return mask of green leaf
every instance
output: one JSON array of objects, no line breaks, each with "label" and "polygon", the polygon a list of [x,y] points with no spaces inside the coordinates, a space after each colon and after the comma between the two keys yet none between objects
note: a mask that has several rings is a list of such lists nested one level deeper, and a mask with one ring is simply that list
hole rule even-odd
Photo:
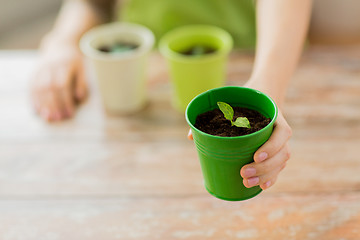
[{"label": "green leaf", "polygon": [[234,125],[238,127],[251,128],[249,120],[245,117],[238,117],[235,122],[233,122]]},{"label": "green leaf", "polygon": [[217,102],[217,104],[224,115],[224,117],[232,122],[234,114],[234,111],[232,107],[228,104],[224,102]]}]

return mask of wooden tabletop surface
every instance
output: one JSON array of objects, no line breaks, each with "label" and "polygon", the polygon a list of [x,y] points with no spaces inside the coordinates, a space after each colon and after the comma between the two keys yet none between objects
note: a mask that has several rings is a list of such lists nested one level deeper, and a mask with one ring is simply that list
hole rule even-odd
[{"label": "wooden tabletop surface", "polygon": [[[103,111],[95,85],[91,83],[91,96],[79,109],[74,119],[60,123],[47,124],[35,115],[30,105],[28,93],[28,80],[37,57],[36,51],[0,51],[0,240],[60,240],[161,239],[166,240],[175,239],[196,240],[200,239],[297,240],[360,240],[360,47],[350,47],[308,47],[291,82],[284,112],[294,132],[291,142],[292,157],[274,186],[253,199],[241,202],[230,202],[218,200],[204,190],[201,172],[194,144],[186,139],[188,129],[183,114],[177,113],[170,105],[171,88],[165,63],[161,56],[155,52],[151,57],[148,83],[149,105],[144,111],[136,115],[125,117],[106,116]],[[253,54],[235,51],[231,56],[228,71],[228,85],[242,85],[249,76],[253,61]]]}]

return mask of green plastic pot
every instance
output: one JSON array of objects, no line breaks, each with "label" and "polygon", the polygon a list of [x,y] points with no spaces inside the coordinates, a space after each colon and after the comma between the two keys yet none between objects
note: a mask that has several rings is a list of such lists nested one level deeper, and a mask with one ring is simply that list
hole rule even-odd
[{"label": "green plastic pot", "polygon": [[[235,201],[245,200],[254,197],[263,190],[258,186],[247,188],[243,185],[243,180],[240,174],[240,169],[245,165],[253,162],[253,156],[257,149],[266,142],[272,133],[274,123],[276,119],[278,111],[275,103],[270,97],[263,93],[253,89],[242,87],[229,86],[213,89],[205,92],[195,97],[189,104],[186,110],[186,119],[192,131],[194,141],[197,149],[206,188],[208,192],[216,197],[224,200]],[[235,137],[224,137],[211,135],[203,132],[194,127],[197,116],[202,113],[218,108],[216,103],[220,101],[228,103],[232,106],[244,107],[258,111],[266,117],[271,118],[271,122],[264,128],[251,134]]]},{"label": "green plastic pot", "polygon": [[[169,68],[173,89],[173,95],[172,102],[174,107],[181,112],[184,112],[189,102],[197,95],[207,90],[223,86],[225,81],[226,65],[229,53],[233,45],[233,41],[229,33],[222,29],[214,26],[204,25],[187,25],[173,30],[164,35],[159,42],[159,49],[162,55],[166,58]],[[195,45],[203,45],[211,47],[216,50],[214,53],[197,56],[188,56],[180,53],[187,49]]]}]

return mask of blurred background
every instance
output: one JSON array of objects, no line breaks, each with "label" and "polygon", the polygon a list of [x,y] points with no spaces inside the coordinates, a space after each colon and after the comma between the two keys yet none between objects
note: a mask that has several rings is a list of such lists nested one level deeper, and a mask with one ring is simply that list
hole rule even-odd
[{"label": "blurred background", "polygon": [[[0,0],[0,49],[33,49],[37,47],[42,36],[51,29],[62,2],[61,0]],[[349,44],[360,43],[360,0],[314,0],[312,18],[309,31],[309,40],[311,44]]]},{"label": "blurred background", "polygon": [[0,49],[32,49],[37,48],[40,40],[45,33],[51,29],[62,1],[60,0],[0,0]]}]

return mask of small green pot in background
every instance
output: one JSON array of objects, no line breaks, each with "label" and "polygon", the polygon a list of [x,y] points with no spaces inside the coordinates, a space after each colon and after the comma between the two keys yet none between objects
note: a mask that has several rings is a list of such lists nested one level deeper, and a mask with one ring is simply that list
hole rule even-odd
[{"label": "small green pot in background", "polygon": [[[257,149],[266,142],[272,133],[274,123],[276,119],[278,111],[275,102],[269,97],[263,93],[253,89],[242,87],[228,86],[230,87],[221,87],[207,91],[195,97],[189,104],[186,110],[186,119],[192,131],[194,141],[197,149],[206,188],[208,192],[218,198],[225,200],[234,201],[245,200],[254,197],[262,191],[259,185],[248,189],[243,184],[243,180],[240,174],[240,169],[247,164],[253,162],[253,156]],[[217,102],[225,102],[234,107],[244,107],[258,111],[266,117],[271,118],[271,122],[264,128],[254,133],[242,136],[232,137],[223,137],[211,135],[203,132],[194,127],[196,119],[198,115],[217,108]]]},{"label": "small green pot in background", "polygon": [[[174,107],[181,112],[184,112],[189,102],[197,95],[207,90],[223,86],[225,81],[226,65],[229,53],[233,45],[233,41],[229,33],[222,29],[214,26],[204,25],[188,25],[173,30],[164,35],[159,42],[159,49],[161,53],[167,60],[173,87],[173,97],[172,102]],[[182,52],[196,45],[202,45],[213,48],[215,51],[210,54],[205,54],[197,56],[189,56],[182,54]]]}]

